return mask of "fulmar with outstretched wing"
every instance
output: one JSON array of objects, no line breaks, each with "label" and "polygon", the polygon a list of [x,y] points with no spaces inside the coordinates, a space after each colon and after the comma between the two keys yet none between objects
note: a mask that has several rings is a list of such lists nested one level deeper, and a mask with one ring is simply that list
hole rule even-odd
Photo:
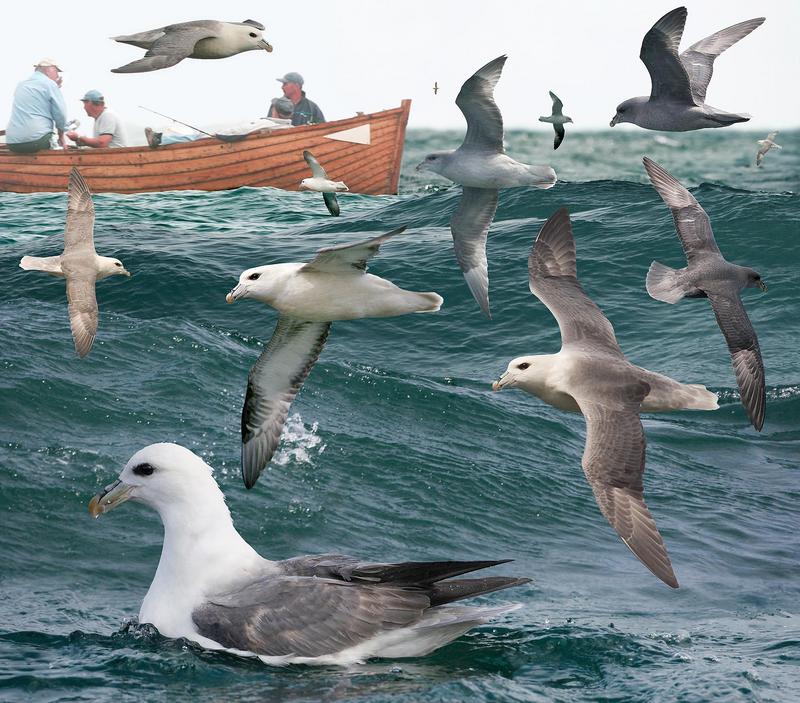
[{"label": "fulmar with outstretched wing", "polygon": [[723,52],[762,24],[766,18],[754,18],[723,29],[695,43],[682,53],[678,54],[687,14],[686,7],[679,7],[662,16],[646,34],[641,45],[640,58],[645,65],[651,78],[651,95],[631,98],[618,105],[610,126],[627,122],[651,130],[682,131],[723,127],[750,120],[749,115],[724,112],[705,103],[707,87],[712,76],[714,60]]},{"label": "fulmar with outstretched wing", "polygon": [[263,37],[264,25],[249,19],[240,23],[211,20],[200,20],[178,23],[134,34],[111,37],[115,41],[146,49],[145,57],[110,71],[117,73],[133,73],[154,71],[173,66],[187,58],[202,59],[218,59],[230,57],[246,51],[261,50],[272,52],[273,48]]},{"label": "fulmar with outstretched wing", "polygon": [[429,154],[416,170],[429,170],[463,186],[462,196],[450,222],[456,257],[473,297],[487,316],[491,318],[488,292],[489,284],[486,245],[489,228],[496,212],[500,189],[520,186],[550,189],[556,182],[556,173],[550,166],[532,166],[515,161],[506,155],[503,143],[503,121],[501,113],[494,100],[494,89],[500,77],[507,57],[500,56],[479,69],[463,85],[455,101],[467,121],[467,131],[462,145],[456,150]]},{"label": "fulmar with outstretched wing", "polygon": [[250,372],[242,415],[242,474],[246,487],[252,487],[276,450],[291,403],[319,357],[333,321],[394,316],[415,312],[433,312],[440,308],[443,299],[436,293],[407,291],[382,278],[367,273],[367,263],[378,251],[382,244],[406,229],[402,227],[388,233],[365,241],[320,249],[315,259],[308,263],[290,263],[267,265],[246,270],[226,298],[229,303],[244,298],[253,298],[271,306],[281,313],[271,339]]},{"label": "fulmar with outstretched wing", "polygon": [[41,271],[57,277],[65,278],[70,322],[76,353],[84,358],[91,350],[97,332],[99,315],[95,291],[95,281],[114,275],[131,276],[118,259],[98,255],[95,250],[93,237],[95,214],[91,192],[78,169],[74,166],[70,173],[68,185],[68,205],[64,238],[64,249],[61,255],[49,257],[23,256],[19,264],[22,269]]},{"label": "fulmar with outstretched wing", "polygon": [[493,389],[519,388],[535,395],[554,407],[583,414],[587,430],[582,466],[601,512],[631,550],[653,574],[672,587],[678,586],[663,540],[643,497],[646,441],[639,413],[686,409],[712,410],[718,408],[716,395],[700,385],[688,385],[631,364],[621,351],[610,322],[586,293],[577,278],[575,244],[568,212],[562,208],[549,218],[537,236],[529,257],[529,283],[532,293],[542,301],[555,317],[561,333],[562,347],[557,354],[518,357],[510,362],[505,373],[493,385]]},{"label": "fulmar with outstretched wing", "polygon": [[767,286],[755,269],[730,263],[722,255],[715,240],[708,215],[690,192],[667,171],[647,157],[643,157],[644,165],[653,186],[671,211],[676,230],[689,265],[676,270],[654,261],[647,274],[646,287],[649,294],[655,299],[674,304],[684,297],[708,298],[729,349],[742,403],[754,428],[760,432],[765,419],[766,397],[764,368],[757,336],[741,301],[740,293],[744,288],[757,287],[766,292]]}]

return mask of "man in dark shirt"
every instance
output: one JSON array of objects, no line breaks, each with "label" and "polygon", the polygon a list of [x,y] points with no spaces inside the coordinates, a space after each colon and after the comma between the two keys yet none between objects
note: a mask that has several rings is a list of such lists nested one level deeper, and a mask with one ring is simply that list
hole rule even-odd
[{"label": "man in dark shirt", "polygon": [[324,115],[318,105],[306,97],[306,95],[302,88],[304,81],[302,76],[296,72],[289,72],[284,77],[276,79],[282,83],[283,92],[286,97],[291,100],[294,105],[294,111],[292,115],[292,125],[315,124],[320,123],[325,121]]}]

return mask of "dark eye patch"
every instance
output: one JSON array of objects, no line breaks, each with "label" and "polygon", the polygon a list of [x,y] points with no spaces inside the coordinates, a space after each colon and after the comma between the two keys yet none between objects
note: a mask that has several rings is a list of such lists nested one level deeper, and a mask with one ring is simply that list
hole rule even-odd
[{"label": "dark eye patch", "polygon": [[261,274],[259,273],[253,273],[247,278],[250,280],[257,280],[259,279]]},{"label": "dark eye patch", "polygon": [[258,36],[254,33],[253,32],[249,33],[249,35],[251,38],[255,38]]},{"label": "dark eye patch", "polygon": [[520,370],[524,370],[529,368],[531,363],[525,362],[522,363],[518,365],[518,367]]},{"label": "dark eye patch", "polygon": [[132,470],[135,475],[142,476],[147,476],[152,475],[155,470],[153,466],[148,463],[142,463],[133,468]]}]

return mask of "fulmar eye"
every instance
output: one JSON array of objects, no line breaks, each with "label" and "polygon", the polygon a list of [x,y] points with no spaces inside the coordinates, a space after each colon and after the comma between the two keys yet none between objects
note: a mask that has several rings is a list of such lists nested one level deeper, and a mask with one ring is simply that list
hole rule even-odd
[{"label": "fulmar eye", "polygon": [[147,476],[152,475],[155,470],[153,466],[147,463],[142,463],[133,468],[133,474],[140,476]]},{"label": "fulmar eye", "polygon": [[257,38],[257,34],[253,32],[250,32],[249,35],[252,38]]},{"label": "fulmar eye", "polygon": [[529,368],[530,367],[530,363],[526,362],[522,362],[524,363],[519,364],[517,368],[521,370],[525,370]]},{"label": "fulmar eye", "polygon": [[261,274],[259,273],[253,273],[247,278],[250,280],[257,280],[259,279]]},{"label": "fulmar eye", "polygon": [[115,266],[120,267],[122,266],[121,262],[115,262]]}]

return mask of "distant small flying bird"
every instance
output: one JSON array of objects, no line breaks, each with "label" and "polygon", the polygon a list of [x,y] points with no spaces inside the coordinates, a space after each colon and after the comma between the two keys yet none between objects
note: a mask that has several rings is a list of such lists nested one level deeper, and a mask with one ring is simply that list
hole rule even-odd
[{"label": "distant small flying bird", "polygon": [[573,122],[572,118],[563,115],[563,103],[552,91],[548,91],[552,101],[552,114],[549,116],[540,116],[538,121],[552,123],[555,131],[554,146],[554,150],[558,148],[564,139],[565,133],[564,124]]},{"label": "distant small flying bird", "polygon": [[99,315],[95,292],[95,282],[111,275],[131,276],[118,259],[97,255],[93,242],[94,212],[91,192],[77,168],[73,168],[70,174],[68,190],[68,206],[64,236],[64,251],[60,256],[42,257],[23,256],[19,264],[22,269],[41,271],[57,277],[65,278],[70,321],[76,353],[81,357],[85,357],[91,349],[97,332]]},{"label": "distant small flying bird", "polygon": [[774,142],[774,139],[778,133],[778,131],[772,131],[765,139],[756,141],[760,145],[756,159],[756,165],[760,166],[766,153],[773,148],[782,149],[781,146]]},{"label": "distant small flying bird", "polygon": [[345,183],[341,181],[333,181],[327,178],[327,174],[319,162],[310,151],[304,150],[303,155],[312,172],[312,178],[306,178],[301,181],[299,188],[322,193],[325,204],[331,215],[339,217],[340,209],[335,192],[347,192],[349,189]]},{"label": "distant small flying bird", "polygon": [[111,70],[115,73],[130,73],[154,71],[175,65],[186,58],[207,59],[217,59],[226,58],[246,51],[257,50],[273,51],[273,47],[263,38],[262,33],[265,27],[258,22],[249,19],[239,23],[224,22],[213,20],[202,20],[179,23],[135,34],[112,37],[114,41],[130,44],[147,50],[144,58]]},{"label": "distant small flying bird", "polygon": [[433,86],[433,90],[434,94],[437,94],[438,92],[439,87],[438,86],[438,82],[435,82]]}]

